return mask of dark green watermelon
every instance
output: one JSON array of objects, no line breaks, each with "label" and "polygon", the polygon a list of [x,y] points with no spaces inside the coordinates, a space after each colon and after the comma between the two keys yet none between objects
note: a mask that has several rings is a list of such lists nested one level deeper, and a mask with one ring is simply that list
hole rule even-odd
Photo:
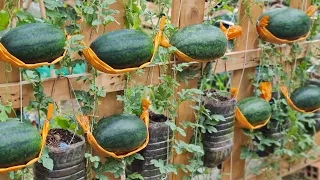
[{"label": "dark green watermelon", "polygon": [[267,26],[266,27],[268,30],[270,32],[275,36],[281,39],[294,40],[299,38],[305,35],[309,32],[311,25],[310,17],[303,11],[298,9],[290,8],[284,7],[286,8],[279,8],[273,9],[263,13],[259,18],[259,20],[264,16],[269,16],[269,21]]},{"label": "dark green watermelon", "polygon": [[198,24],[196,25],[192,25],[182,28],[174,34],[170,40],[170,44],[172,45],[185,54],[194,59],[201,60],[208,60],[217,58],[221,57],[225,54],[227,47],[227,39],[224,33],[218,28],[212,25],[208,24]]},{"label": "dark green watermelon", "polygon": [[240,100],[237,104],[238,109],[239,108],[242,113],[250,123],[252,125],[256,125],[261,124],[261,123],[269,118],[271,114],[271,107],[269,103],[262,99],[257,97],[250,97]]},{"label": "dark green watermelon", "polygon": [[124,30],[119,30],[106,33],[98,37],[90,46],[91,48],[100,59],[113,68],[117,69],[121,69],[134,67],[138,67],[143,64],[149,61],[153,55],[154,47],[152,39],[142,32],[137,30],[123,29]]},{"label": "dark green watermelon", "polygon": [[6,168],[17,165],[21,165],[25,164],[38,156],[41,149],[41,144],[42,142],[40,134],[31,124],[28,124],[17,121],[9,121],[0,123],[0,168]]},{"label": "dark green watermelon", "polygon": [[6,49],[14,56],[25,63],[28,64],[43,62],[50,62],[63,55],[65,45],[66,37],[64,33],[61,29],[56,28],[55,26],[43,23],[33,23],[31,24],[26,24],[15,28],[11,30],[7,33],[1,38],[1,42]]},{"label": "dark green watermelon", "polygon": [[147,136],[147,130],[145,125],[142,120],[140,120],[137,116],[128,114],[116,114],[118,115],[113,115],[102,119],[97,123],[94,129],[93,134],[100,146],[109,151],[113,152],[117,154],[124,154],[132,151],[136,149],[144,143]]},{"label": "dark green watermelon", "polygon": [[310,86],[300,87],[296,89],[292,92],[290,97],[294,105],[300,109],[307,111],[312,111],[320,107],[320,87],[313,85],[308,85]]}]

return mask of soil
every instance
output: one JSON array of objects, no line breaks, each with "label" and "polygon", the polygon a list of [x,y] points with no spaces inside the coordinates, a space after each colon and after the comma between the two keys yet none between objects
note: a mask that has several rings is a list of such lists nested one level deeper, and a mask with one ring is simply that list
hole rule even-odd
[{"label": "soil", "polygon": [[149,112],[149,117],[151,121],[156,122],[163,122],[167,121],[168,118],[165,116],[161,114],[156,114],[152,112]]},{"label": "soil", "polygon": [[211,90],[209,90],[205,91],[204,97],[205,96],[210,93],[210,95],[211,93],[210,98],[218,99],[216,100],[223,101],[227,101],[231,99],[231,97],[228,97],[220,94],[221,92],[217,90],[213,89]]},{"label": "soil", "polygon": [[48,134],[46,142],[46,145],[52,147],[60,147],[60,143],[63,143],[68,144],[68,145],[77,143],[81,141],[81,137],[80,139],[77,135],[75,135],[67,130],[61,129],[51,129]]}]

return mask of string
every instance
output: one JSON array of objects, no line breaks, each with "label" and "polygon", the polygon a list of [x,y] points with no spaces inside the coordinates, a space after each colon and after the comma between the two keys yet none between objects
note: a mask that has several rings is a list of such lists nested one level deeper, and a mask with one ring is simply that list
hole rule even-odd
[{"label": "string", "polygon": [[[19,71],[19,75],[20,83],[19,81],[20,93],[20,120],[22,123],[23,119],[23,109],[22,104],[23,106],[22,99],[22,93],[23,95],[22,90],[22,81],[21,68]],[[39,119],[41,118],[39,117],[38,117]],[[40,124],[39,125],[40,127]]]},{"label": "string", "polygon": [[[73,136],[69,142],[70,143],[66,143],[70,145],[74,138],[77,130],[78,130],[78,123],[75,119],[76,119],[75,112],[74,103],[72,99],[71,87],[72,85],[70,79],[66,76],[61,76],[59,75],[54,81],[53,86],[51,92],[51,97],[53,97],[53,94],[55,90],[55,86],[57,81],[62,77],[63,77],[67,78],[69,91],[71,102],[73,113],[74,119],[75,121],[76,127],[74,131]],[[55,103],[57,110],[58,108],[61,113],[61,110],[55,101],[54,100],[54,105]],[[83,114],[82,112],[82,116],[83,118]],[[74,90],[73,91],[74,93]],[[76,99],[77,101],[77,98]],[[79,108],[80,110],[80,107]]]},{"label": "string", "polygon": [[[244,74],[246,62],[247,61],[247,57],[248,43],[249,38],[250,26],[250,19],[248,19],[247,33],[246,36],[246,46],[245,50],[244,61],[241,75],[240,80],[238,87],[238,91],[240,91],[241,86]],[[231,152],[230,163],[231,163],[230,170],[230,180],[232,180],[233,164],[233,151]]]},{"label": "string", "polygon": [[[167,163],[169,162],[170,156],[170,147],[169,149],[170,145],[170,128],[171,127],[167,126]],[[180,19],[182,6],[183,0],[180,0],[179,8],[178,17],[177,25],[180,26]],[[176,57],[174,56],[173,57],[175,66],[176,64]],[[173,74],[173,78],[176,79],[176,75],[174,71]],[[168,118],[168,112],[166,112],[167,121],[171,119]],[[164,180],[167,179],[168,174],[166,172],[166,176],[163,178]],[[175,71],[174,68],[173,70]]]},{"label": "string", "polygon": [[178,19],[177,24],[180,28],[180,18],[181,14],[182,4],[183,0],[180,0],[179,10],[178,15]]},{"label": "string", "polygon": [[250,20],[248,20],[247,34],[246,37],[246,45],[244,59],[242,71],[239,84],[238,87],[239,92],[241,87],[241,86],[244,74],[246,62],[247,62],[247,54],[248,46],[249,34],[250,28],[249,30],[250,26]]}]

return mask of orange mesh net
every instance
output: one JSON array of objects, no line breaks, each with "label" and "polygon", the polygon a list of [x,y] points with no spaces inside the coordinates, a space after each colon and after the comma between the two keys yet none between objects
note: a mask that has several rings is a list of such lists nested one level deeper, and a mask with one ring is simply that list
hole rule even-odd
[{"label": "orange mesh net", "polygon": [[[310,32],[309,32],[305,35],[299,38],[293,40],[281,39],[274,36],[266,27],[268,24],[269,20],[269,16],[263,16],[258,23],[256,27],[258,33],[261,39],[262,39],[265,41],[277,44],[280,44],[291,43],[299,41],[304,40],[309,36]],[[314,6],[310,6],[306,12],[308,16],[311,16],[317,9],[318,8]]]},{"label": "orange mesh net", "polygon": [[[223,25],[221,21],[220,26],[220,28],[226,35],[228,39],[228,40],[233,39],[237,37],[242,35],[242,28],[239,26],[233,26],[228,29],[226,29]],[[190,57],[182,52],[178,50],[177,49],[174,53],[176,57],[180,60],[187,62],[209,62],[214,60],[216,59],[206,60],[200,60],[194,59]],[[160,45],[164,47],[169,48],[173,46],[169,43],[169,41],[166,37],[162,36],[161,38]]]},{"label": "orange mesh net", "polygon": [[312,113],[320,110],[320,107],[316,109],[311,111],[307,111],[300,109],[294,105],[294,104],[289,96],[288,89],[287,87],[283,86],[281,86],[280,89],[284,96],[288,104],[292,109],[302,113]]},{"label": "orange mesh net", "polygon": [[[236,107],[236,126],[241,128],[248,129],[258,129],[265,126],[269,121],[271,117],[271,114],[270,117],[259,124],[255,125],[253,125],[247,120],[238,107]],[[271,100],[272,92],[272,87],[270,82],[261,82],[260,85],[260,89],[262,92],[261,96],[259,96],[268,102]]]},{"label": "orange mesh net", "polygon": [[0,173],[4,173],[21,169],[31,165],[38,161],[41,158],[42,152],[46,143],[46,139],[50,128],[49,127],[49,122],[52,117],[53,107],[54,107],[53,104],[49,103],[48,106],[47,118],[43,126],[42,133],[41,131],[42,137],[42,143],[40,152],[37,158],[35,158],[29,161],[27,164],[23,165],[18,165],[6,168],[0,168]]},{"label": "orange mesh net", "polygon": [[261,93],[260,97],[265,100],[269,102],[272,98],[272,86],[271,82],[261,82],[260,85],[259,89],[260,88]]},{"label": "orange mesh net", "polygon": [[[8,52],[6,48],[0,43],[0,60],[11,64],[12,65],[18,68],[22,68],[31,69],[37,68],[43,66],[48,66],[53,65],[59,62],[63,59],[66,54],[66,49],[62,55],[51,62],[46,62],[31,64],[26,64],[22,61],[17,58]],[[71,38],[69,37],[71,36],[67,36],[67,39]]]},{"label": "orange mesh net", "polygon": [[147,129],[147,136],[145,142],[139,147],[135,150],[126,154],[118,155],[112,152],[106,150],[98,144],[98,143],[90,130],[90,123],[88,118],[86,117],[80,117],[82,116],[77,117],[77,120],[85,133],[87,134],[87,139],[89,143],[96,151],[105,155],[110,156],[114,158],[123,158],[131,155],[140,151],[146,147],[149,141],[149,130],[148,132],[149,124],[149,116],[148,109],[150,105],[150,101],[143,99],[142,101],[142,105],[143,111],[140,117],[141,120],[144,121],[145,124]]},{"label": "orange mesh net", "polygon": [[102,72],[113,74],[118,74],[122,73],[129,72],[143,68],[151,64],[155,56],[161,40],[162,34],[163,33],[162,31],[164,27],[166,18],[163,16],[160,21],[159,31],[157,33],[154,39],[154,49],[153,54],[149,62],[145,63],[138,67],[127,68],[123,69],[115,69],[110,66],[103,61],[95,54],[93,50],[89,47],[83,50],[83,53],[86,59],[93,67]]}]

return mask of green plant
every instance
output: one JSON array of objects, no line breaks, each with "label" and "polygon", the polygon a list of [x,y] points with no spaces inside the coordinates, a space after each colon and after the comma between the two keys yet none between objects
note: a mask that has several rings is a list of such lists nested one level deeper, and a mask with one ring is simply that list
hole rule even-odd
[{"label": "green plant", "polygon": [[22,73],[24,78],[32,84],[34,93],[35,100],[31,100],[29,105],[33,108],[37,109],[38,117],[38,122],[37,122],[39,131],[41,128],[42,130],[41,121],[41,113],[47,114],[48,106],[49,103],[53,103],[53,102],[50,96],[49,98],[44,92],[44,89],[41,84],[43,80],[42,80],[39,72],[35,70],[30,70],[22,69],[21,73]]},{"label": "green plant", "polygon": [[114,22],[118,23],[113,16],[118,13],[120,12],[117,10],[110,9],[110,5],[116,2],[116,0],[107,0],[102,2],[98,1],[90,1],[86,2],[80,1],[76,1],[76,4],[75,9],[79,15],[79,16],[84,18],[84,22],[91,26],[92,27],[96,28],[97,33],[98,32],[98,28],[99,24],[104,26],[103,31],[104,33],[106,29],[106,27],[109,23]]}]

